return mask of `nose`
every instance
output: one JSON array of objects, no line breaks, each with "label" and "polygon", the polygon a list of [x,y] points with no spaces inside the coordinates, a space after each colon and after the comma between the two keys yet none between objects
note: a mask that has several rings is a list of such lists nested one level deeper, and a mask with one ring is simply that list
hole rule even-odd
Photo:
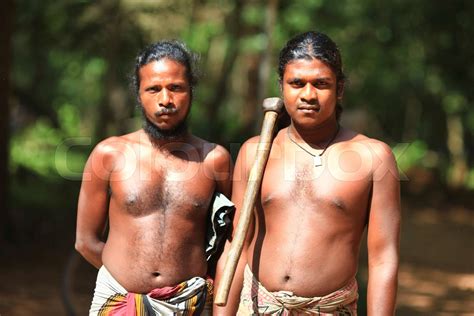
[{"label": "nose", "polygon": [[167,91],[169,90],[165,88],[161,90],[159,94],[159,106],[167,107],[171,102],[171,96],[169,91]]},{"label": "nose", "polygon": [[300,95],[301,101],[309,104],[313,104],[317,103],[317,93],[316,89],[312,84],[308,82],[303,88]]}]

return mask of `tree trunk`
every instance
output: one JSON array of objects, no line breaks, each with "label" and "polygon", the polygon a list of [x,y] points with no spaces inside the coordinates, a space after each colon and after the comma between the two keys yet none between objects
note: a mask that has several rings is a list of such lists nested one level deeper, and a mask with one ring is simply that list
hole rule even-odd
[{"label": "tree trunk", "polygon": [[247,88],[245,100],[243,107],[244,109],[241,114],[242,127],[239,135],[245,139],[255,135],[260,127],[258,123],[261,123],[258,118],[261,111],[259,107],[261,104],[259,89],[259,66],[261,63],[261,59],[259,55],[255,54],[245,56],[247,67]]},{"label": "tree trunk", "polygon": [[103,53],[104,58],[107,63],[107,68],[104,77],[104,83],[103,87],[104,91],[102,101],[97,110],[98,111],[95,125],[94,142],[99,142],[111,134],[116,127],[116,121],[124,115],[120,113],[124,107],[124,96],[118,83],[118,78],[119,48],[119,39],[121,23],[120,3],[116,1],[103,2],[105,12],[115,12],[115,14],[110,16],[107,24],[104,29],[103,38],[105,49]]},{"label": "tree trunk", "polygon": [[14,6],[13,0],[4,0],[0,2],[0,30],[0,43],[2,43],[0,54],[0,105],[1,109],[0,122],[0,208],[2,219],[0,227],[0,245],[4,241],[6,229],[9,222],[8,199],[9,185],[8,181],[9,177],[8,165],[9,157],[9,136],[10,111],[9,107],[10,77],[11,45],[11,40],[13,20]]},{"label": "tree trunk", "polygon": [[266,45],[260,54],[251,54],[245,56],[247,67],[247,81],[248,81],[244,107],[241,115],[242,125],[240,135],[244,138],[248,138],[260,132],[263,116],[261,106],[264,98],[270,97],[268,94],[269,80],[272,69],[273,37],[273,32],[276,21],[278,5],[278,0],[270,0],[267,5],[266,10],[265,23],[263,31],[266,41]]},{"label": "tree trunk", "polygon": [[259,68],[258,79],[257,99],[258,105],[255,118],[256,127],[256,131],[259,131],[262,119],[263,119],[263,113],[260,109],[260,106],[265,98],[269,97],[268,92],[270,74],[272,70],[273,42],[273,37],[274,27],[276,23],[278,11],[278,0],[269,0],[267,3],[264,32],[266,40],[266,46],[261,55],[261,60]]},{"label": "tree trunk", "polygon": [[449,185],[454,188],[459,188],[464,185],[467,177],[468,171],[465,149],[464,148],[464,132],[461,114],[457,113],[455,114],[447,114],[447,129],[448,135],[447,143],[450,154],[450,161],[451,163],[448,181]]},{"label": "tree trunk", "polygon": [[223,63],[220,74],[217,79],[214,97],[208,105],[206,110],[208,119],[210,124],[210,135],[209,140],[220,143],[222,140],[218,138],[223,133],[219,133],[221,126],[217,119],[218,113],[218,109],[222,104],[227,95],[228,83],[231,73],[239,52],[238,45],[241,34],[241,28],[242,20],[241,15],[244,2],[243,0],[237,0],[235,3],[235,7],[231,14],[228,18],[226,22],[227,29],[225,33],[229,34],[229,38]]}]

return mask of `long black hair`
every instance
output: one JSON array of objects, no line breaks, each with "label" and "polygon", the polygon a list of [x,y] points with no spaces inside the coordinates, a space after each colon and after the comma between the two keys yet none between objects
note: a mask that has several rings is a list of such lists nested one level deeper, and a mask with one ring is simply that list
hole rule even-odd
[{"label": "long black hair", "polygon": [[[278,73],[280,83],[281,85],[287,64],[294,60],[301,59],[311,60],[312,59],[316,59],[320,60],[330,67],[336,76],[337,92],[339,96],[342,92],[346,81],[346,77],[343,71],[341,54],[336,44],[325,33],[310,31],[298,35],[289,40],[280,52],[279,58]],[[342,106],[338,100],[336,107],[336,116],[338,121],[342,113]]]},{"label": "long black hair", "polygon": [[176,61],[186,67],[186,76],[191,89],[191,99],[193,94],[194,88],[197,83],[198,79],[196,68],[196,64],[198,59],[198,55],[190,51],[183,42],[175,40],[163,40],[150,45],[141,51],[136,57],[134,71],[132,77],[132,84],[137,99],[139,95],[140,79],[139,71],[142,67],[154,61],[158,61],[164,58]]}]

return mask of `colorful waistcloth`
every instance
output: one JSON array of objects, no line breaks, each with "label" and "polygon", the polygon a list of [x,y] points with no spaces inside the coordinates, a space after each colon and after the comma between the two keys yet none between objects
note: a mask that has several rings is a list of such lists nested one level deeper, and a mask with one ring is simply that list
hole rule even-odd
[{"label": "colorful waistcloth", "polygon": [[212,283],[200,277],[195,277],[181,283],[173,287],[157,288],[146,294],[129,293],[124,287],[120,285],[103,265],[99,270],[93,299],[89,313],[90,316],[142,316],[161,315],[165,316],[184,315],[211,315],[212,306]]},{"label": "colorful waistcloth", "polygon": [[248,266],[245,267],[243,288],[241,294],[239,309],[237,313],[238,316],[259,315],[335,315],[340,316],[345,315],[352,316],[357,315],[357,308],[358,290],[357,283],[355,279],[341,289],[322,297],[315,297],[311,298],[294,296],[292,292],[286,291],[270,292],[264,288],[262,284],[257,280]]}]

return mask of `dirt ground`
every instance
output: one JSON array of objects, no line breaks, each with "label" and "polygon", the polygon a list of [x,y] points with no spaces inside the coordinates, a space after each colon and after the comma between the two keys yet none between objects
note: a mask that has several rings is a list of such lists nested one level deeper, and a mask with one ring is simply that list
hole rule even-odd
[{"label": "dirt ground", "polygon": [[[409,316],[426,315],[453,315],[474,316],[474,203],[454,206],[449,200],[433,203],[431,199],[404,199],[398,298],[397,305],[397,315]],[[61,242],[53,242],[46,240],[37,240],[34,244],[28,243],[18,246],[1,249],[0,256],[0,316],[47,315],[86,315],[93,291],[96,271],[73,252],[73,228]],[[364,304],[367,278],[366,257],[366,250],[363,246],[359,271],[360,291],[360,316],[365,314]],[[73,278],[65,281],[64,277],[67,267],[72,272]],[[64,301],[65,293],[73,310],[67,310]]]}]

